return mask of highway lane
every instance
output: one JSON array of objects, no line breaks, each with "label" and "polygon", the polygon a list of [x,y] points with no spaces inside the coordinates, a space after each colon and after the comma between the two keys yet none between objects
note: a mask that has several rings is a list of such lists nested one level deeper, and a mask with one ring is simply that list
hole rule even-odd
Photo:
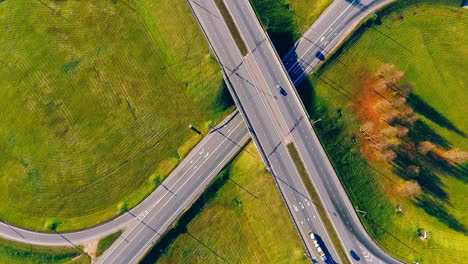
[{"label": "highway lane", "polygon": [[[341,240],[348,252],[351,250],[362,253],[368,263],[400,263],[378,248],[362,227],[352,205],[349,200],[328,158],[311,126],[307,115],[293,86],[272,47],[269,41],[264,40],[269,38],[264,33],[248,1],[244,0],[225,0],[241,32],[259,67],[259,71],[268,79],[266,88],[273,94],[279,94],[276,85],[280,85],[288,92],[288,96],[279,96],[277,100],[271,100],[271,97],[265,97],[265,101],[270,98],[271,104],[271,114],[291,133],[287,135],[296,146],[302,158],[314,184],[328,212]],[[349,12],[350,8],[356,8],[354,3],[340,2],[344,4],[342,12]],[[341,21],[346,24],[348,20],[340,20],[340,16],[336,17],[333,13],[334,21]],[[335,30],[342,30],[342,27],[337,25]],[[331,31],[331,36],[337,36],[341,33],[335,34]],[[357,261],[350,259],[353,263]],[[334,39],[329,41],[333,43]]]},{"label": "highway lane", "polygon": [[[157,205],[165,211],[166,207],[161,207],[161,200],[164,201],[168,200],[172,203],[181,202],[184,197],[177,197],[178,201],[174,201],[174,197],[170,194],[182,186],[187,185],[191,190],[202,191],[206,185],[197,185],[192,180],[203,178],[207,182],[211,181],[228,160],[233,157],[248,138],[248,133],[241,117],[237,111],[228,117],[219,124],[220,129],[215,133],[211,133],[205,136],[202,140],[188,155],[179,165],[165,180],[160,186],[143,201],[127,213],[115,218],[110,221],[94,227],[80,231],[60,234],[52,233],[46,233],[31,231],[9,225],[0,221],[0,231],[1,237],[20,242],[32,244],[54,246],[70,246],[70,243],[79,244],[94,239],[102,237],[127,227],[140,221],[137,219],[149,214]],[[208,151],[213,150],[207,157],[198,157],[200,151]],[[204,173],[200,174],[198,168],[202,166],[205,167]],[[223,158],[219,159],[208,160],[214,156]],[[210,169],[212,170],[209,174],[205,171]],[[213,149],[218,145],[221,147]],[[199,158],[194,159],[195,156]]]},{"label": "highway lane", "polygon": [[[80,243],[96,237],[101,237],[112,232],[130,225],[132,226],[138,221],[135,217],[140,217],[147,213],[147,208],[151,208],[150,203],[168,191],[162,188],[159,188],[150,196],[154,199],[148,199],[144,202],[132,210],[132,215],[126,214],[100,226],[79,232],[67,234],[63,236],[74,243]],[[11,227],[0,222],[0,234],[5,237],[23,242],[47,245],[66,245],[70,242],[55,234],[46,234],[28,231],[17,228]],[[299,57],[304,58],[309,54],[309,58],[301,61],[316,60],[315,56],[310,54],[314,54],[310,47],[314,47],[310,41],[314,26],[321,21],[330,21],[330,17],[340,17],[340,13],[336,11],[327,16],[327,13],[333,5],[340,1],[336,0],[330,7],[310,29],[306,33],[303,39],[299,40],[297,52]],[[283,135],[287,129],[277,118],[273,118],[279,131],[283,130]],[[338,41],[326,43],[327,39],[322,41],[328,45],[330,50],[336,47]],[[367,258],[373,258],[364,246],[362,253]],[[255,62],[246,63],[250,68],[251,73],[253,68],[258,67]],[[265,77],[258,73],[252,78],[256,78],[256,82]],[[358,16],[354,16],[355,21],[363,18],[362,12],[358,12]],[[343,32],[349,32],[351,27],[348,23],[348,28],[344,27]],[[296,206],[301,209],[300,199]],[[254,60],[251,56],[246,60],[250,61]],[[331,10],[341,10],[341,8],[332,8]],[[270,94],[270,97],[277,97],[277,95]],[[328,34],[333,37],[336,32]],[[309,218],[302,216],[303,221]],[[355,228],[363,228],[358,224]],[[354,9],[342,9],[348,11]],[[374,9],[377,5],[372,5]],[[321,42],[318,38],[316,42]],[[367,234],[364,233],[364,239]],[[307,41],[303,40],[307,37]],[[267,91],[259,91],[265,93]],[[367,237],[370,242],[372,240]],[[229,149],[224,150],[229,152]],[[282,180],[280,177],[278,181]],[[336,35],[340,36],[341,33]],[[324,167],[323,163],[321,166]]]},{"label": "highway lane", "polygon": [[320,53],[326,58],[337,48],[356,27],[360,21],[377,10],[394,1],[395,0],[335,0],[330,5],[313,25],[309,27],[296,44],[283,58],[284,65],[294,84],[297,85],[308,74],[316,69],[321,64],[323,59],[318,58],[317,54]]},{"label": "highway lane", "polygon": [[97,263],[122,264],[134,263],[140,260],[151,246],[161,237],[181,214],[190,207],[190,206],[228,162],[237,154],[249,139],[248,133],[240,115],[236,114],[230,121],[219,126],[202,140],[171,174],[171,178],[164,181],[166,193],[158,196],[151,207],[141,215],[135,215],[136,221],[130,224],[116,241],[102,256],[98,258]]},{"label": "highway lane", "polygon": [[[318,20],[309,28],[301,39],[297,42],[296,49],[292,49],[291,51],[284,59],[289,72],[293,77],[292,71],[296,71],[303,72],[302,68],[310,67],[306,71],[312,70],[319,62],[314,55],[317,50],[318,44],[328,52],[334,49],[337,45],[352,29],[357,21],[363,18],[372,11],[391,1],[387,0],[366,0],[363,4],[366,8],[358,8],[354,7],[350,8],[350,4],[343,0],[337,0],[332,3]],[[57,234],[42,233],[31,231],[8,225],[7,223],[0,222],[0,237],[27,243],[45,245],[68,245],[69,242],[78,243],[104,236],[124,227],[134,220],[133,215],[125,214],[108,222],[92,228],[67,234],[63,237]],[[139,215],[145,212],[151,205],[154,200],[166,191],[161,187],[155,190],[155,193],[131,211],[135,215]],[[335,24],[336,17],[345,23],[340,23],[342,30],[335,31],[327,33],[325,29],[329,30],[335,28]],[[300,58],[300,64],[293,64],[296,56]],[[322,33],[327,35],[327,40],[322,40]],[[335,38],[334,42],[330,42],[329,38]],[[66,241],[65,237],[70,241]]]},{"label": "highway lane", "polygon": [[[276,182],[287,205],[294,221],[308,250],[314,258],[318,260],[318,254],[308,233],[312,231],[319,234],[328,246],[331,255],[334,259],[339,261],[338,255],[333,247],[314,206],[304,184],[301,180],[293,161],[289,156],[285,144],[288,140],[288,129],[272,111],[275,103],[273,101],[278,100],[279,93],[272,93],[267,83],[271,80],[264,76],[260,70],[256,57],[250,54],[243,58],[236,46],[218,9],[212,0],[191,0],[189,2],[228,79],[235,91],[233,95],[240,108],[244,118],[250,127],[253,138],[263,157],[265,162],[275,177]],[[253,49],[257,43],[248,42],[249,49]]]}]

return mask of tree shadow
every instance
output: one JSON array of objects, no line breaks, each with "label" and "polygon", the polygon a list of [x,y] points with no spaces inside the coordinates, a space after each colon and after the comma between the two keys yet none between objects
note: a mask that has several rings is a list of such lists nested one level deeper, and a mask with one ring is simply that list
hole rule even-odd
[{"label": "tree shadow", "polygon": [[[413,180],[417,182],[421,187],[423,191],[432,195],[446,202],[450,201],[449,200],[449,196],[447,192],[442,188],[446,186],[441,182],[439,177],[433,173],[431,169],[426,166],[425,162],[421,158],[421,156],[415,153],[399,149],[395,149],[395,153],[397,154],[397,158],[393,161],[394,171],[397,175],[403,179],[408,181]],[[413,168],[418,167],[418,173]]]},{"label": "tree shadow", "polygon": [[468,183],[468,169],[465,167],[457,163],[456,164],[452,164],[450,163],[445,159],[436,153],[431,151],[432,152],[428,152],[426,156],[429,161],[434,168],[440,172],[449,174],[449,175],[454,177],[465,183]]},{"label": "tree shadow", "polygon": [[422,142],[425,141],[429,141],[433,143],[438,145],[446,150],[450,148],[450,144],[445,138],[441,136],[422,120],[418,120],[412,125],[411,126],[408,134],[408,138],[412,141],[416,143]]},{"label": "tree shadow", "polygon": [[454,132],[463,137],[466,137],[466,134],[458,128],[449,120],[443,115],[430,105],[426,102],[419,96],[413,93],[408,96],[407,101],[408,105],[412,107],[414,111],[424,116],[435,123],[442,127],[446,128]]},{"label": "tree shadow", "polygon": [[451,163],[441,156],[435,151],[430,150],[426,153],[422,153],[417,147],[421,141],[429,141],[436,144],[445,149],[449,149],[450,145],[448,141],[437,133],[421,120],[417,120],[411,127],[407,136],[402,138],[406,143],[393,149],[397,156],[391,163],[394,168],[394,172],[403,179],[408,180],[415,180],[421,187],[423,191],[449,204],[449,195],[444,189],[445,185],[442,182],[440,178],[436,173],[443,175],[451,176],[465,183],[468,183],[468,169],[462,165],[457,163]]},{"label": "tree shadow", "polygon": [[420,198],[416,198],[416,201],[413,203],[418,207],[422,209],[428,214],[437,218],[441,222],[445,224],[450,228],[456,231],[461,232],[468,235],[468,230],[466,226],[461,223],[452,215],[448,211],[446,207],[442,204],[424,195],[424,196]]}]

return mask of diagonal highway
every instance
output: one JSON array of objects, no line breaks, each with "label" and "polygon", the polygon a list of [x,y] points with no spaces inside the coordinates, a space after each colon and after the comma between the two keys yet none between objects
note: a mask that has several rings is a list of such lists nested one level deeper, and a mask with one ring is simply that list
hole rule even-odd
[{"label": "diagonal highway", "polygon": [[[136,234],[138,232],[156,230],[160,233],[164,233],[169,225],[179,216],[181,212],[186,210],[221,170],[242,148],[249,138],[247,130],[241,117],[237,111],[224,120],[213,130],[203,138],[200,142],[154,192],[149,195],[143,202],[128,212],[110,221],[88,229],[80,231],[60,234],[35,232],[11,226],[5,223],[0,223],[1,237],[25,243],[54,246],[65,246],[76,245],[90,240],[99,238],[121,229],[127,229],[120,237],[137,244],[148,238],[138,237],[130,241],[127,237],[130,231]],[[119,239],[117,244],[121,243],[123,239]],[[122,253],[126,253],[125,249]]]},{"label": "diagonal highway", "polygon": [[[293,85],[258,20],[248,0],[224,0],[230,14],[250,52],[245,57],[241,55],[223,17],[213,0],[191,0],[189,2],[216,55],[231,86],[231,92],[245,120],[253,138],[267,166],[272,172],[298,230],[308,250],[315,259],[317,254],[307,234],[311,231],[320,235],[328,249],[331,257],[337,262],[341,262],[316,211],[314,206],[303,206],[310,203],[310,198],[302,181],[286,148],[286,144],[292,142],[297,148],[308,172],[324,204],[346,250],[360,252],[366,256],[365,260],[369,263],[400,263],[379,249],[367,235],[361,225],[347,196],[310,123],[307,115]],[[344,2],[345,12],[350,8],[363,8],[352,3]],[[338,36],[342,29],[337,27],[330,32],[332,37]],[[278,85],[286,91],[286,96],[279,92]],[[350,262],[358,262],[347,255]],[[323,40],[332,42],[333,39]]]},{"label": "diagonal highway", "polygon": [[[243,57],[240,53],[223,17],[213,0],[190,0],[193,11],[222,67],[230,87],[231,92],[245,120],[253,138],[267,166],[273,174],[277,185],[288,207],[290,213],[307,249],[314,259],[319,259],[318,253],[315,249],[313,242],[309,237],[308,232],[319,233],[324,242],[328,245],[330,256],[339,261],[339,257],[327,233],[323,232],[324,226],[300,177],[292,159],[289,155],[285,144],[290,141],[290,130],[294,130],[294,125],[289,126],[277,112],[277,101],[284,99],[276,89],[276,81],[271,79],[270,73],[263,70],[268,62],[256,55],[265,52],[263,45],[270,45],[260,37],[265,37],[262,30],[253,32],[246,37],[242,26],[238,27],[245,40],[249,50],[256,50]],[[240,7],[240,1],[226,1],[228,6],[238,26],[249,22],[244,16],[246,6]],[[297,116],[295,123],[308,122],[306,116]],[[251,24],[244,27],[248,31],[252,28]],[[253,16],[255,23],[257,17]],[[250,35],[255,37],[249,39]],[[273,91],[270,87],[274,87]]]},{"label": "diagonal highway", "polygon": [[123,264],[134,263],[140,260],[155,241],[159,239],[183,212],[188,209],[221,170],[242,148],[248,140],[248,133],[237,111],[233,116],[213,130],[200,142],[171,174],[168,179],[164,181],[164,195],[159,195],[150,207],[140,215],[135,215],[136,220],[129,224],[123,233],[109,249],[98,259],[96,263]]},{"label": "diagonal highway", "polygon": [[[247,1],[226,1],[231,12],[251,52],[236,65],[234,55],[228,64],[224,65],[224,61],[219,59],[229,81],[236,75],[237,83],[244,83],[245,94],[257,106],[265,106],[267,110],[266,114],[272,123],[271,130],[258,133],[251,125],[251,120],[246,119],[258,146],[258,137],[267,138],[266,149],[271,151],[263,153],[265,161],[275,174],[277,183],[282,192],[291,192],[284,196],[305,243],[316,259],[317,255],[311,247],[309,238],[304,233],[308,229],[318,232],[324,229],[320,221],[316,222],[317,215],[302,184],[293,181],[298,175],[290,161],[283,162],[282,157],[289,155],[283,144],[293,141],[300,151],[317,188],[336,195],[332,199],[320,193],[329,211],[338,214],[344,224],[335,226],[343,237],[356,241],[345,246],[355,250],[367,263],[399,263],[380,250],[365,232],[351,207],[348,199],[327,159],[315,159],[315,155],[326,157],[310,126],[305,112],[301,109],[299,100],[294,94],[295,90],[289,83],[269,41],[257,21]],[[76,244],[105,235],[122,228],[127,227],[123,236],[99,259],[99,263],[135,263],[171,224],[192,202],[217,173],[247,139],[247,131],[238,115],[227,121],[217,133],[222,136],[208,135],[155,192],[142,203],[128,213],[102,225],[82,231],[62,235],[33,232],[0,223],[0,236],[28,243],[50,245],[65,245],[71,242]],[[298,42],[296,46],[285,58],[287,69],[295,82],[304,77],[299,75],[295,76],[293,71],[303,73],[312,71],[321,61],[316,58],[316,52],[320,51],[326,55],[337,46],[363,17],[389,1],[376,0],[358,3],[336,0]],[[211,15],[210,21],[220,24],[222,19],[216,6],[204,6],[208,1],[189,1],[210,42],[209,32],[200,17],[202,10]],[[195,194],[167,200],[173,188],[181,192],[192,190]],[[224,41],[232,39],[227,31],[221,32],[217,26],[213,26],[211,36],[219,34]],[[282,83],[288,91],[286,103],[276,89],[275,82]],[[192,159],[206,147],[214,152],[208,159]],[[235,46],[223,45],[219,51],[210,43],[217,54],[235,50]],[[196,166],[185,166],[193,162],[207,166],[207,170],[199,171]],[[332,245],[325,233],[324,239],[327,246]],[[331,248],[332,257],[337,260],[336,252]],[[307,128],[313,136],[308,142]],[[222,155],[222,160],[210,158]],[[293,171],[293,173],[281,174],[281,171]],[[316,176],[321,173],[331,177]],[[190,189],[183,189],[183,185],[188,185]],[[211,149],[219,144],[223,147]],[[308,147],[307,143],[318,148]],[[270,132],[274,136],[266,137]],[[306,140],[301,140],[303,133]],[[343,210],[342,205],[347,205]]]}]

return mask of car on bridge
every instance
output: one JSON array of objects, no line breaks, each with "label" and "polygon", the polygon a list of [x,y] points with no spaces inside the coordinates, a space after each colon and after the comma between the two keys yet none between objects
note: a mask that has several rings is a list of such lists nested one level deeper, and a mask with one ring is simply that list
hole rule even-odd
[{"label": "car on bridge", "polygon": [[287,96],[287,92],[285,90],[281,85],[277,85],[277,89],[279,90],[280,94],[284,95],[282,96]]}]

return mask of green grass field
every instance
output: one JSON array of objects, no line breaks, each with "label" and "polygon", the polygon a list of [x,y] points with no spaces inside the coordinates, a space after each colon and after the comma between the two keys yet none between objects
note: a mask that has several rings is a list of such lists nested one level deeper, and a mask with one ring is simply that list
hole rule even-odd
[{"label": "green grass field", "polygon": [[209,196],[212,198],[202,197],[206,202],[197,214],[193,216],[186,226],[180,228],[181,232],[164,251],[162,257],[159,250],[151,254],[152,258],[147,258],[141,263],[155,263],[156,258],[158,264],[171,263],[266,263],[310,263],[303,255],[305,250],[271,175],[267,172],[252,142],[223,172],[215,183],[220,188]]},{"label": "green grass field", "polygon": [[266,30],[280,56],[284,55],[288,51],[293,47],[295,41],[299,39],[302,33],[304,33],[308,28],[320,15],[333,0],[250,0],[262,24]]},{"label": "green grass field", "polygon": [[0,263],[5,264],[82,264],[87,264],[91,263],[90,258],[77,249],[72,247],[53,247],[33,246],[16,242],[0,239]]},{"label": "green grass field", "polygon": [[[381,21],[371,20],[363,27],[315,74],[311,76],[311,82],[305,81],[298,90],[309,90],[304,104],[310,106],[312,118],[322,118],[321,122],[317,123],[317,130],[355,206],[368,212],[368,216],[362,218],[364,225],[384,249],[394,256],[411,263],[415,261],[434,264],[453,263],[464,263],[468,257],[467,245],[468,225],[466,162],[459,169],[464,175],[441,169],[433,170],[430,178],[425,179],[421,194],[415,198],[407,197],[396,192],[403,180],[388,162],[369,162],[361,155],[359,146],[352,139],[359,134],[360,121],[355,110],[359,93],[366,77],[375,73],[384,64],[394,64],[396,69],[406,74],[402,81],[414,85],[413,93],[416,103],[411,103],[423,125],[419,140],[428,140],[430,136],[440,138],[452,148],[468,151],[468,124],[465,119],[468,113],[466,88],[468,84],[466,69],[468,58],[468,31],[468,10],[461,8],[461,1],[434,1],[430,4],[419,1],[419,5],[408,5],[409,1],[399,1],[379,13]],[[418,236],[422,229],[429,231],[429,239],[424,241]],[[396,215],[396,205],[401,206],[405,212],[401,215]],[[341,109],[343,116],[337,114]],[[416,126],[409,131],[416,131]]]},{"label": "green grass field", "polygon": [[328,5],[332,3],[332,0],[286,0],[286,3],[289,5],[294,17],[294,20],[301,34],[305,32],[318,18],[328,6]]},{"label": "green grass field", "polygon": [[222,77],[217,62],[211,57],[208,45],[185,0],[137,1],[130,0],[114,1],[17,1],[0,1],[0,124],[0,215],[0,220],[31,229],[44,231],[53,228],[63,231],[84,228],[109,219],[138,203],[155,188],[178,162],[201,138],[187,127],[191,124],[203,131],[208,131],[210,121],[216,123],[231,110],[230,96],[222,84]]}]

